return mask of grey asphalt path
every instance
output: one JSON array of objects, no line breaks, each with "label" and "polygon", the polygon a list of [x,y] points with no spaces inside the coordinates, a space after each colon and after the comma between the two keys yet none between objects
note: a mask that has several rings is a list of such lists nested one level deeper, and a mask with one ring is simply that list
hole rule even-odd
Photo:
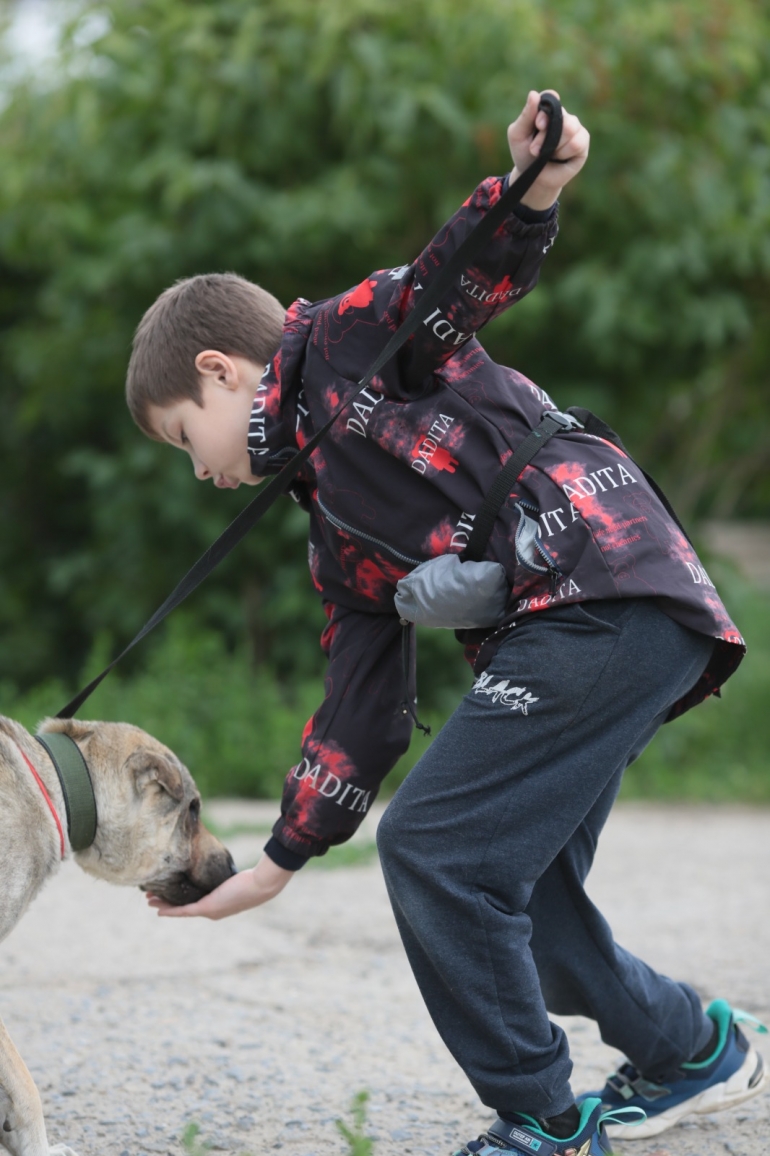
[{"label": "grey asphalt path", "polygon": [[[83,1156],[180,1153],[183,1128],[195,1121],[214,1152],[315,1156],[347,1151],[334,1125],[358,1090],[370,1091],[369,1132],[376,1137],[375,1156],[444,1156],[480,1130],[489,1117],[444,1048],[424,1010],[402,952],[376,861],[361,866],[305,870],[272,905],[221,923],[160,920],[146,908],[140,893],[92,881],[70,863],[60,871],[0,950],[0,1009],[42,1092],[53,1142],[67,1141]],[[611,919],[619,941],[667,973],[691,982],[706,1001],[721,995],[770,1023],[770,871],[770,811],[626,805],[618,806],[604,835],[590,883],[591,894]],[[759,1156],[770,1152],[770,1094],[730,1112],[696,1118],[654,1141],[618,1142],[616,1151],[637,1156]],[[587,1020],[563,1019],[573,1044],[576,1088],[598,1086],[615,1059]],[[209,809],[222,826],[267,827],[274,810],[268,805],[220,802]],[[252,831],[228,839],[240,866],[254,861],[265,837]],[[753,1037],[770,1061],[767,1037]]]}]

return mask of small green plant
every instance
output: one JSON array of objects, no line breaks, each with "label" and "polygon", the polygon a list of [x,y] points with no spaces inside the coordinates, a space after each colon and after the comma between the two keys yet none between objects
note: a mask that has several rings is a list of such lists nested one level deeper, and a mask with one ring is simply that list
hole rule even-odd
[{"label": "small green plant", "polygon": [[355,1095],[351,1103],[350,1111],[353,1119],[353,1124],[352,1128],[340,1119],[336,1120],[336,1126],[341,1135],[347,1142],[349,1156],[372,1156],[374,1149],[374,1139],[365,1133],[367,1115],[366,1106],[369,1096],[368,1091],[361,1091]]},{"label": "small green plant", "polygon": [[196,1122],[189,1122],[184,1129],[181,1138],[181,1144],[185,1152],[190,1156],[207,1156],[211,1146],[206,1142],[199,1139],[200,1127]]}]

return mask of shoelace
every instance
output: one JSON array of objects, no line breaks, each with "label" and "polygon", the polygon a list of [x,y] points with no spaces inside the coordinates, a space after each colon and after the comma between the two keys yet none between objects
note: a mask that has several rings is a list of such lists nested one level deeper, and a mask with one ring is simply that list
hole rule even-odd
[{"label": "shoelace", "polygon": [[744,1024],[759,1034],[768,1034],[768,1029],[759,1019],[739,1008],[733,1008],[733,1019],[735,1023]]},{"label": "shoelace", "polygon": [[647,1113],[641,1108],[633,1106],[628,1106],[609,1110],[601,1113],[598,1119],[598,1126],[608,1123],[613,1124],[621,1124],[633,1126],[641,1125],[647,1118]]}]

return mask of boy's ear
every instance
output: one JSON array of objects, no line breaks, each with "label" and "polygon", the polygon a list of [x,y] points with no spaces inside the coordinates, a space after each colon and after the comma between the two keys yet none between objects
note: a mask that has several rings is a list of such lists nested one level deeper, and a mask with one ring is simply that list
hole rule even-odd
[{"label": "boy's ear", "polygon": [[217,350],[205,350],[198,353],[195,359],[195,368],[200,375],[223,388],[232,390],[238,387],[238,371],[233,359]]}]

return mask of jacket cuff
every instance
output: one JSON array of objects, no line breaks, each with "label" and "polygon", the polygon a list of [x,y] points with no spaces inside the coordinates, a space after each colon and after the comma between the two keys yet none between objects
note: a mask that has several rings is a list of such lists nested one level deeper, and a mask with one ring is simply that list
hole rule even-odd
[{"label": "jacket cuff", "polygon": [[[512,212],[523,224],[541,224],[549,222],[558,212],[558,201],[547,209],[543,210],[537,210],[518,202],[513,208]],[[510,181],[510,172],[503,179],[501,195],[505,194],[508,189]]]},{"label": "jacket cuff", "polygon": [[513,212],[523,223],[530,224],[534,224],[545,223],[551,220],[557,211],[558,203],[557,201],[549,208],[545,210],[536,210],[519,202],[514,208]]},{"label": "jacket cuff", "polygon": [[264,853],[278,866],[285,870],[296,871],[302,868],[308,862],[308,857],[287,848],[272,835],[264,848]]},{"label": "jacket cuff", "polygon": [[[274,824],[272,830],[272,838],[267,845],[272,845],[274,841],[279,843],[284,852],[296,857],[295,862],[301,859],[306,861],[308,858],[325,854],[329,848],[329,840],[310,835],[293,827],[282,814]],[[280,856],[281,851],[275,853]]]}]

